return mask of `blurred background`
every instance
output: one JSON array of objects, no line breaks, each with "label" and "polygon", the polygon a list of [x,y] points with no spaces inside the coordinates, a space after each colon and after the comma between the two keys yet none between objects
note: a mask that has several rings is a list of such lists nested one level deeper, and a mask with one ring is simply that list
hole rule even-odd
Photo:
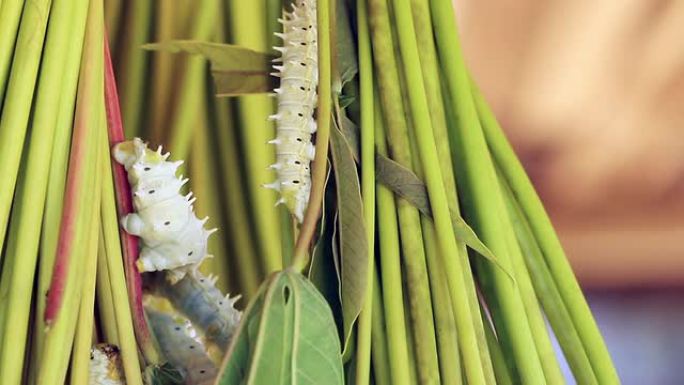
[{"label": "blurred background", "polygon": [[625,384],[684,384],[684,369],[679,361],[684,351],[684,136],[684,1],[672,0],[612,0],[584,1],[492,0],[488,1],[456,0],[466,59],[542,196],[577,274],[585,290]]}]

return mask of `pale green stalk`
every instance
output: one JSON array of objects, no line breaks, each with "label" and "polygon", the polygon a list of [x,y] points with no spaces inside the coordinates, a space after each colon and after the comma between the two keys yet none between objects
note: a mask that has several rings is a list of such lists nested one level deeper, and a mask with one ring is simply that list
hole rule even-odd
[{"label": "pale green stalk", "polygon": [[618,384],[620,381],[605,343],[582,292],[542,203],[516,155],[481,95],[474,90],[476,103],[489,148],[519,203],[540,248],[551,273],[584,346],[599,383],[604,384]]},{"label": "pale green stalk", "polygon": [[[474,211],[477,227],[484,241],[494,253],[505,270],[514,272],[517,280],[519,278],[509,255],[510,251],[506,237],[511,228],[493,167],[472,100],[465,64],[460,50],[454,12],[450,0],[435,0],[430,3],[439,53],[454,110],[459,117],[458,128],[454,133],[454,143],[459,143],[453,149],[457,162],[457,173],[464,176],[464,184]],[[545,384],[545,378],[517,285],[511,279],[504,271],[488,264],[485,273],[493,275],[495,291],[500,307],[512,350],[514,362],[520,374],[522,382],[526,384]],[[415,41],[410,41],[403,53],[411,67],[407,66],[407,75],[418,69],[419,63]],[[415,92],[414,102],[417,117],[426,114],[428,109],[427,103],[419,97],[424,93]],[[422,143],[425,149],[421,153],[427,156],[436,158],[436,149],[428,143]],[[447,212],[448,206],[437,207],[433,204],[436,223],[440,212]],[[433,203],[429,176],[426,180],[432,204]],[[409,14],[400,19],[411,23]],[[403,4],[409,0],[396,0],[395,3]],[[416,86],[422,88],[420,82],[416,78]],[[426,170],[431,170],[428,165],[426,161]],[[425,117],[424,121],[429,122],[429,117]],[[399,16],[405,12],[397,12]],[[408,4],[402,7],[408,9]]]},{"label": "pale green stalk", "polygon": [[383,311],[384,307],[383,302],[383,295],[381,291],[378,275],[374,273],[373,280],[373,290],[372,313],[371,348],[373,371],[373,377],[375,385],[391,385],[390,363],[389,359],[385,317]]},{"label": "pale green stalk", "polygon": [[[0,178],[4,186],[0,189],[0,251],[3,248],[17,177],[30,115],[41,58],[48,18],[50,12],[51,0],[36,0],[31,2],[22,14],[14,54],[11,56],[11,50],[7,52],[0,52],[0,58],[12,56],[12,70],[9,76],[0,122]],[[14,1],[9,0],[0,10],[0,18],[4,9],[9,11],[8,19],[0,19],[2,24],[13,22],[13,14],[10,10],[14,5]],[[52,42],[52,44],[65,44],[63,40]],[[58,78],[55,85],[59,89],[61,82]],[[6,36],[1,35],[0,41],[5,41]],[[54,67],[59,67],[58,63],[54,63]],[[0,78],[5,76],[0,72]],[[5,90],[2,86],[0,93]],[[42,169],[35,171],[42,173]]]},{"label": "pale green stalk", "polygon": [[105,259],[111,287],[111,295],[114,307],[114,320],[118,334],[119,346],[127,385],[139,385],[143,384],[136,340],[125,277],[119,229],[119,221],[117,216],[115,192],[111,164],[111,159],[109,155],[109,146],[108,141],[102,144],[104,150],[102,156],[108,160],[103,168],[102,187],[101,222],[101,238],[103,239],[105,252],[103,256]]},{"label": "pale green stalk", "polygon": [[136,0],[126,4],[127,11],[123,19],[124,28],[120,44],[112,55],[117,58],[116,69],[119,76],[117,82],[120,87],[120,95],[123,124],[126,137],[131,138],[141,134],[143,121],[142,113],[146,98],[146,83],[150,53],[141,49],[142,44],[148,43],[151,30],[152,0]]},{"label": "pale green stalk", "polygon": [[[59,228],[61,219],[73,120],[79,74],[81,56],[83,45],[89,0],[78,0],[73,8],[73,12],[69,17],[70,32],[66,51],[62,52],[64,59],[60,74],[63,79],[63,87],[58,100],[53,99],[53,103],[58,105],[52,147],[44,214],[39,253],[38,286],[33,344],[32,363],[36,363],[42,351],[45,325],[43,316],[45,309],[45,301],[51,280],[59,233]],[[35,364],[30,372],[31,376],[35,375]],[[34,383],[35,378],[31,377],[30,383]]]},{"label": "pale green stalk", "polygon": [[25,2],[21,0],[3,0],[0,4],[0,20],[3,20],[0,24],[0,112],[2,109],[8,76],[13,57],[12,53],[15,48],[15,43],[17,36],[17,32],[23,9]]},{"label": "pale green stalk", "polygon": [[543,307],[550,324],[554,331],[568,363],[578,384],[598,384],[597,380],[578,334],[551,274],[545,262],[544,257],[532,233],[528,222],[503,176],[499,173],[500,180],[506,199],[507,206],[513,222],[518,240],[525,256],[528,269],[538,297]]},{"label": "pale green stalk", "polygon": [[500,346],[491,324],[486,317],[485,310],[481,309],[482,318],[488,349],[491,355],[491,359],[496,382],[497,385],[512,385],[513,381],[506,365],[506,359]]},{"label": "pale green stalk", "polygon": [[107,263],[106,251],[104,243],[104,236],[101,229],[100,230],[98,241],[96,283],[96,291],[99,317],[104,341],[118,346],[120,345],[115,315],[116,314],[113,301],[111,283]]},{"label": "pale green stalk", "polygon": [[[276,201],[276,193],[261,186],[275,180],[275,173],[267,167],[275,162],[275,152],[267,142],[275,137],[274,125],[266,119],[273,111],[273,102],[267,95],[251,95],[238,98],[238,110],[241,124],[242,144],[247,159],[245,161],[248,178],[247,183],[252,210],[251,215],[255,220],[256,237],[263,270],[268,273],[282,269],[281,245],[278,212],[274,208]],[[263,4],[241,1],[230,1],[231,28],[233,43],[264,52],[270,51],[267,43],[269,39],[266,35],[265,18],[265,11]]]},{"label": "pale green stalk", "polygon": [[368,18],[365,0],[357,0],[356,4],[358,31],[358,51],[360,95],[361,173],[361,190],[363,201],[364,222],[367,230],[368,257],[367,286],[364,304],[359,317],[357,333],[356,366],[355,383],[361,385],[368,384],[370,380],[371,362],[372,328],[374,289],[373,281],[376,277],[375,272],[375,153],[374,123],[375,117],[374,105],[373,70],[372,56],[368,26]]},{"label": "pale green stalk", "polygon": [[250,224],[251,219],[248,212],[245,184],[241,174],[239,152],[235,127],[233,121],[234,116],[232,107],[226,99],[216,100],[217,130],[217,140],[222,167],[222,184],[225,189],[225,214],[227,226],[226,232],[230,231],[232,244],[233,260],[240,272],[238,278],[242,293],[248,299],[257,292],[262,275],[259,270],[257,250],[253,233]]},{"label": "pale green stalk", "polygon": [[458,248],[453,231],[446,192],[442,179],[438,155],[429,114],[429,110],[424,88],[410,7],[410,2],[406,1],[393,1],[396,20],[396,24],[401,26],[398,30],[407,88],[411,90],[409,94],[411,110],[421,162],[423,166],[428,193],[433,213],[437,240],[448,279],[450,294],[459,335],[459,343],[467,379],[470,384],[486,384],[480,353],[480,349],[467,296],[464,279],[457,260],[450,256],[457,255]]},{"label": "pale green stalk", "polygon": [[[408,289],[410,308],[418,372],[422,384],[440,383],[439,369],[429,282],[421,225],[420,215],[415,206],[401,198],[397,198],[397,204],[402,249]],[[391,33],[391,26],[388,7],[384,0],[369,0],[370,24],[374,58],[380,91],[380,98],[387,129],[387,139],[391,158],[409,169],[414,169],[414,160],[412,156],[408,129],[405,118],[400,81]]]},{"label": "pale green stalk", "polygon": [[[98,166],[92,178],[94,189],[93,193],[89,196],[92,205],[91,218],[88,231],[88,240],[84,242],[83,273],[81,292],[81,300],[78,312],[77,326],[72,355],[72,360],[70,370],[70,385],[78,385],[85,384],[89,379],[90,352],[92,344],[94,321],[94,313],[98,251],[100,228],[100,211],[102,191],[100,187],[102,183],[101,171],[106,159],[101,154],[103,147],[95,143],[94,156],[93,160]],[[93,104],[101,105],[99,124],[91,128],[95,131],[99,131],[100,143],[104,143],[104,138],[107,133],[105,125],[106,119],[104,109],[104,92],[101,97],[93,99]]]},{"label": "pale green stalk", "polygon": [[[429,1],[425,0],[411,0],[412,14],[415,26],[423,78],[427,98],[429,103],[430,117],[435,138],[443,183],[446,190],[449,209],[453,214],[460,215],[460,208],[458,202],[457,188],[454,174],[446,118],[445,103],[442,93],[443,80],[440,76],[441,72],[437,57]],[[483,369],[487,384],[495,381],[491,360],[485,341],[485,332],[482,324],[476,289],[466,246],[463,242],[457,240],[458,254],[458,259],[464,280],[474,328],[478,341]],[[440,353],[440,360],[450,362],[446,357]],[[437,267],[441,271],[444,267]]]},{"label": "pale green stalk", "polygon": [[[59,96],[62,89],[61,61],[65,47],[68,43],[69,23],[68,17],[72,13],[73,3],[66,1],[59,1],[55,4],[53,17],[61,19],[51,24],[41,72],[28,147],[13,204],[12,220],[8,237],[7,254],[13,261],[10,268],[4,269],[2,273],[3,281],[9,280],[9,285],[2,287],[8,291],[1,296],[8,299],[3,308],[12,310],[5,312],[0,332],[2,343],[0,359],[0,370],[3,374],[3,383],[12,384],[20,383],[28,330],[40,236],[40,231],[35,230],[41,228],[48,181],[49,167],[57,113]],[[43,4],[36,4],[36,8],[25,13],[27,25],[22,21],[20,47],[32,53],[34,43],[26,42],[29,25],[41,32],[48,20],[41,19],[36,12],[47,11],[51,5],[49,1]],[[10,123],[28,125],[28,116],[33,95],[32,88],[25,105],[15,105],[19,109],[27,107],[23,121],[7,118]],[[0,129],[14,131],[17,127],[10,128],[2,125],[7,122],[4,114]],[[13,72],[10,88],[19,87]],[[33,73],[33,78],[17,77],[34,83],[37,74]],[[8,118],[12,116],[12,111],[6,109]],[[42,35],[36,37],[42,43]],[[39,51],[37,61],[41,56]]]},{"label": "pale green stalk", "polygon": [[[186,58],[186,64],[183,76],[178,83],[178,97],[171,112],[170,127],[169,126],[171,138],[169,149],[176,159],[187,159],[192,145],[193,133],[201,116],[206,110],[206,62],[204,58],[188,54]],[[216,33],[216,21],[218,17],[218,2],[214,0],[206,0],[198,3],[197,14],[192,22],[193,26],[191,34],[191,39],[202,40],[209,40]]]},{"label": "pale green stalk", "polygon": [[[404,318],[403,292],[399,238],[396,207],[393,194],[390,190],[377,183],[376,189],[378,232],[380,255],[380,274],[382,278],[382,288],[386,327],[389,364],[391,371],[392,385],[408,385],[410,382],[408,349],[407,344],[409,343]],[[387,151],[382,119],[375,119],[375,140],[378,153],[386,155]]]},{"label": "pale green stalk", "polygon": [[[217,285],[224,292],[228,286],[229,272],[228,264],[229,260],[227,249],[227,230],[222,221],[222,217],[217,214],[222,212],[218,186],[219,182],[217,169],[217,153],[209,139],[209,128],[207,120],[207,110],[205,105],[196,124],[194,138],[192,142],[191,160],[189,165],[191,176],[191,185],[194,196],[199,197],[195,203],[195,208],[198,218],[209,217],[206,227],[220,229],[208,239],[208,249],[212,257],[205,260],[201,266],[201,270],[208,275],[213,274],[218,278]],[[202,99],[206,102],[206,97]]]}]

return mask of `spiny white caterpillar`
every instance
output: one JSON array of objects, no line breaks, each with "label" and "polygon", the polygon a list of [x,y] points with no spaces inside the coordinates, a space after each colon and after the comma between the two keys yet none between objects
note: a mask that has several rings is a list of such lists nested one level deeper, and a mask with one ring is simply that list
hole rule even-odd
[{"label": "spiny white caterpillar", "polygon": [[311,186],[310,163],[314,156],[314,147],[311,141],[312,134],[316,132],[317,127],[313,116],[317,101],[318,68],[317,55],[316,0],[295,0],[290,13],[284,12],[284,18],[279,20],[283,25],[283,33],[276,33],[283,41],[283,47],[273,47],[283,54],[278,60],[282,63],[273,67],[277,71],[271,75],[280,77],[280,86],[274,90],[278,101],[278,112],[269,118],[276,121],[277,137],[268,143],[276,145],[277,162],[270,167],[277,172],[277,180],[265,186],[280,192],[281,197],[278,203],[284,203],[295,217],[301,222],[308,203]]},{"label": "spiny white caterpillar", "polygon": [[216,279],[211,277],[204,277],[198,271],[191,274],[187,274],[184,278],[173,284],[165,279],[158,280],[157,286],[159,293],[168,299],[176,309],[190,319],[193,324],[204,332],[205,339],[216,344],[221,350],[226,351],[231,340],[239,325],[242,313],[234,307],[235,302],[240,299],[240,295],[232,298],[228,295],[224,296],[215,286]]},{"label": "spiny white caterpillar", "polygon": [[117,162],[125,167],[133,192],[133,203],[136,213],[126,215],[121,222],[125,231],[142,239],[143,246],[137,263],[139,271],[146,272],[161,270],[171,270],[177,279],[182,278],[187,271],[194,271],[196,267],[207,255],[207,239],[216,229],[208,230],[204,229],[205,218],[201,220],[196,217],[192,204],[194,200],[191,193],[185,196],[180,194],[180,189],[189,180],[176,176],[176,170],[184,161],[167,162],[169,153],[163,154],[161,146],[155,152],[148,149],[145,143],[139,137],[134,140],[120,143],[113,148],[113,155]]},{"label": "spiny white caterpillar", "polygon": [[107,344],[96,344],[91,348],[89,370],[89,385],[125,385],[119,350],[115,345]]},{"label": "spiny white caterpillar", "polygon": [[206,347],[198,337],[198,333],[187,319],[146,306],[146,314],[162,353],[169,363],[182,372],[186,385],[207,385],[212,384],[217,374],[217,368],[207,353]]}]

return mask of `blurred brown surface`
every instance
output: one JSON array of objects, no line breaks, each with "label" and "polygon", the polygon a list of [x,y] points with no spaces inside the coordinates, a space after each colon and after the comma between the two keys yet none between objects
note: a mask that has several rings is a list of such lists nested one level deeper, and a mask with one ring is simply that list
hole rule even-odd
[{"label": "blurred brown surface", "polygon": [[586,287],[644,287],[681,286],[684,282],[684,125],[684,1],[603,0],[578,2],[529,0],[456,0],[464,48],[470,67],[531,175],[550,213],[578,275]]}]

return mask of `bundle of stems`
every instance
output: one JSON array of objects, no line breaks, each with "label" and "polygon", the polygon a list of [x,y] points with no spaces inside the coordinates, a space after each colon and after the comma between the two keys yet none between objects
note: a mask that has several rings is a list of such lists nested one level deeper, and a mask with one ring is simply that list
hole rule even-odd
[{"label": "bundle of stems", "polygon": [[[121,230],[118,219],[132,210],[130,190],[124,169],[110,159],[113,144],[136,137],[169,150],[173,158],[187,160],[181,169],[190,179],[198,217],[210,216],[209,226],[221,229],[209,242],[210,257],[199,270],[216,278],[219,291],[242,294],[247,323],[240,327],[218,373],[226,373],[246,362],[257,368],[276,360],[285,367],[315,368],[318,359],[335,367],[343,362],[345,381],[357,384],[565,384],[560,362],[565,359],[577,384],[616,384],[620,382],[597,326],[541,202],[502,130],[465,66],[451,0],[316,0],[318,87],[316,149],[309,206],[300,225],[284,206],[275,206],[277,194],[261,186],[274,180],[274,126],[267,118],[277,110],[263,86],[278,82],[264,73],[260,88],[217,97],[218,76],[230,76],[216,62],[236,60],[238,53],[271,61],[284,14],[293,1],[264,1],[38,0],[30,2],[0,0],[0,261],[0,383],[5,384],[88,383],[91,346],[105,341],[120,349],[121,376],[129,384],[181,384],[163,354],[174,341],[157,341],[144,313],[143,294],[154,296],[154,279],[143,279],[136,269],[138,240]],[[281,313],[272,293],[280,286],[286,306],[290,297],[313,314],[329,313],[335,351],[298,361],[299,347],[315,320],[294,317],[269,331],[259,329]],[[161,314],[174,307],[154,298],[155,309],[167,323],[177,315]],[[201,356],[213,366],[226,351]],[[553,335],[562,350],[553,349]]]},{"label": "bundle of stems", "polygon": [[[559,364],[560,356],[553,348],[547,318],[578,384],[619,383],[618,378],[597,327],[538,196],[485,101],[470,78],[460,47],[454,13],[450,0],[361,0],[357,2],[362,144],[375,142],[376,155],[369,151],[367,157],[389,157],[405,175],[375,175],[378,179],[395,181],[389,185],[377,184],[375,233],[378,240],[376,288],[381,294],[367,295],[367,303],[360,321],[356,379],[367,382],[369,350],[362,345],[370,345],[375,383],[411,383],[414,366],[418,383],[477,384],[510,383],[539,384],[565,383]],[[474,245],[456,229],[454,219],[462,216],[469,222],[494,259],[466,247]],[[401,187],[409,175],[424,182],[430,212],[415,203],[423,198]],[[373,196],[367,178],[367,196]],[[388,173],[386,169],[375,168],[379,174]]]}]

